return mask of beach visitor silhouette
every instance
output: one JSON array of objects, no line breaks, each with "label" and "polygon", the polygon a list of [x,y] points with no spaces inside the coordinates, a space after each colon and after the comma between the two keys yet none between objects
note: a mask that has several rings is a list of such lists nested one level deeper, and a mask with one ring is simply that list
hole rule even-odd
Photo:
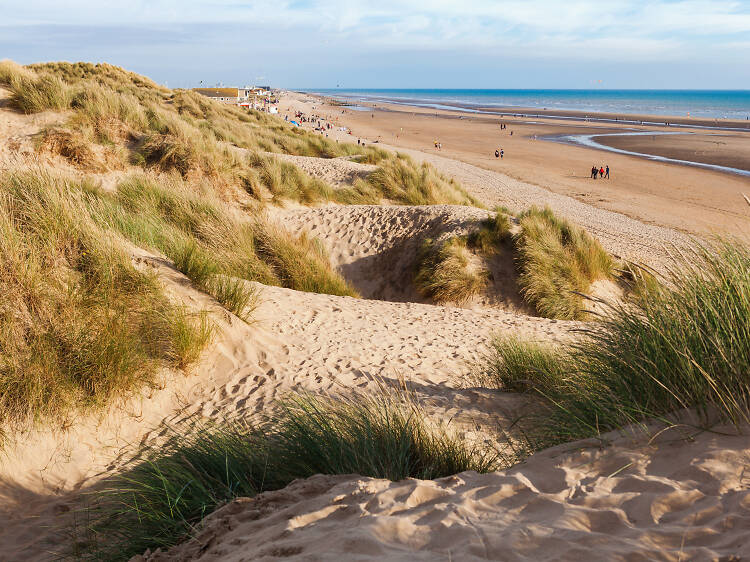
[{"label": "beach visitor silhouette", "polygon": [[496,148],[495,153],[495,157],[498,158],[499,156],[499,152]]},{"label": "beach visitor silhouette", "polygon": [[500,151],[500,158],[502,159],[504,156],[504,151],[502,148]]},{"label": "beach visitor silhouette", "polygon": [[610,178],[610,169],[608,165],[607,164],[606,169],[605,177],[608,179]]},{"label": "beach visitor silhouette", "polygon": [[603,178],[604,176],[604,171],[603,167],[600,167],[599,172],[600,177]]}]

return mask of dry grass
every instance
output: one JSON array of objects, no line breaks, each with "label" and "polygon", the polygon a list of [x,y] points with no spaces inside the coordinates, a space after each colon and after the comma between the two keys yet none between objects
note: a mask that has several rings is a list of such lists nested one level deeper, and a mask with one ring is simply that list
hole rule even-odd
[{"label": "dry grass", "polygon": [[445,240],[426,239],[420,248],[417,259],[417,270],[415,278],[415,284],[423,296],[430,298],[437,303],[451,302],[462,303],[486,289],[489,272],[481,265],[472,264],[472,255],[467,246],[466,240],[461,237],[453,237]]},{"label": "dry grass", "polygon": [[298,237],[259,218],[242,222],[233,216],[225,205],[211,194],[210,187],[198,192],[178,177],[173,177],[167,182],[158,182],[147,176],[132,176],[119,184],[116,195],[95,190],[90,195],[90,212],[103,225],[119,232],[138,245],[158,250],[174,261],[175,265],[201,288],[225,303],[240,303],[229,306],[230,310],[245,318],[248,310],[238,305],[244,302],[251,308],[255,298],[249,285],[226,278],[236,278],[305,291],[334,294],[357,295],[339,274],[331,268],[329,259],[318,242],[305,236]]},{"label": "dry grass", "polygon": [[159,371],[164,365],[182,369],[193,362],[210,337],[210,328],[204,319],[193,317],[166,299],[154,275],[135,270],[129,258],[105,232],[89,219],[81,186],[42,172],[11,172],[0,179],[0,292],[3,296],[0,311],[0,419],[2,423],[20,423],[30,419],[67,417],[71,412],[89,408],[98,408],[156,382]]},{"label": "dry grass", "polygon": [[[261,201],[268,190],[274,203],[290,200],[308,204],[330,201],[345,203],[377,203],[384,199],[401,204],[456,204],[479,205],[458,184],[443,177],[427,164],[417,165],[407,156],[390,154],[382,149],[335,142],[313,132],[294,127],[276,117],[215,102],[191,91],[164,89],[147,79],[106,64],[74,63],[51,63],[21,67],[7,60],[0,65],[0,81],[12,89],[14,106],[26,112],[71,109],[72,114],[65,127],[46,132],[41,146],[67,158],[78,168],[100,171],[113,167],[120,168],[127,163],[168,173],[174,171],[191,180],[209,180],[221,194],[242,190]],[[326,158],[349,156],[363,163],[379,164],[380,168],[365,181],[360,179],[352,188],[335,190],[325,183],[306,174],[289,162],[278,161],[264,152],[274,152]],[[93,143],[106,147],[105,156],[95,163]],[[250,157],[243,157],[229,146],[249,149]]]},{"label": "dry grass", "polygon": [[28,114],[51,110],[62,111],[69,107],[71,96],[71,91],[59,77],[49,74],[38,75],[10,61],[5,60],[0,63],[0,83],[11,91],[10,104],[20,111]]},{"label": "dry grass", "polygon": [[542,316],[560,319],[585,319],[585,310],[581,293],[585,294],[593,281],[610,276],[614,266],[612,258],[606,253],[597,240],[580,228],[556,217],[549,208],[541,209],[533,207],[519,216],[521,230],[515,238],[518,268],[520,272],[519,281],[521,292],[526,302],[535,308]]},{"label": "dry grass", "polygon": [[91,142],[87,139],[78,131],[66,129],[59,127],[53,127],[44,130],[40,138],[40,145],[41,149],[64,157],[76,167],[80,169],[95,172],[104,172],[106,168],[92,148]]},{"label": "dry grass", "polygon": [[427,164],[417,165],[410,159],[393,158],[386,161],[370,175],[367,181],[381,196],[393,202],[410,205],[448,204],[482,206],[453,180],[448,180]]}]

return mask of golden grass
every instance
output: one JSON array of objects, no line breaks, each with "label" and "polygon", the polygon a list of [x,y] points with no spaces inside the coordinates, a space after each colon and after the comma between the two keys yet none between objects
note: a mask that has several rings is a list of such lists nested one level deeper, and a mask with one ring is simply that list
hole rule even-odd
[{"label": "golden grass", "polygon": [[125,252],[88,217],[85,201],[85,190],[80,186],[45,172],[10,172],[0,180],[0,292],[3,296],[0,311],[0,420],[4,424],[51,417],[60,419],[85,408],[98,408],[156,382],[160,369],[165,366],[184,368],[194,361],[210,337],[211,329],[204,318],[195,318],[166,299],[154,275],[136,270]]},{"label": "golden grass", "polygon": [[515,238],[520,290],[526,302],[533,306],[541,316],[560,319],[584,319],[586,315],[581,294],[588,291],[593,281],[610,276],[614,266],[612,258],[601,246],[598,241],[582,229],[556,217],[548,207],[542,210],[533,207],[519,216],[521,230]]},{"label": "golden grass", "polygon": [[420,248],[417,259],[417,270],[415,278],[415,284],[422,295],[431,299],[437,303],[453,302],[462,303],[486,289],[489,273],[483,265],[472,264],[472,253],[468,250],[465,238],[461,237],[453,237],[445,240],[426,239]]}]

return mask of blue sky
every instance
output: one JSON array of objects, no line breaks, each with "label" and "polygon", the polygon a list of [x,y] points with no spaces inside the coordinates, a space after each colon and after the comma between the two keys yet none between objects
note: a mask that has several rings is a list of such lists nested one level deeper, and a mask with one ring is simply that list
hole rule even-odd
[{"label": "blue sky", "polygon": [[0,57],[23,63],[51,60],[107,61],[149,76],[174,88],[216,83],[235,84],[267,83],[283,87],[358,87],[451,88],[709,88],[750,89],[750,1],[724,0],[656,0],[644,2],[577,0],[480,1],[476,0],[348,0],[245,1],[137,0],[114,3],[86,0],[0,0]]}]

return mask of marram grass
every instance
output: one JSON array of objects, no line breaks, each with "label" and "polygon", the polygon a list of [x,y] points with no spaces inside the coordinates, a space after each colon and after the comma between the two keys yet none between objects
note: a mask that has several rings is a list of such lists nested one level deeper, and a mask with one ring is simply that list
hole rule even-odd
[{"label": "marram grass", "polygon": [[319,474],[350,474],[399,480],[409,477],[428,479],[443,477],[468,470],[487,472],[502,467],[498,452],[460,438],[444,426],[433,425],[422,410],[410,397],[384,390],[381,394],[325,397],[306,394],[291,395],[282,403],[277,414],[256,425],[235,421],[216,425],[200,423],[184,433],[173,432],[165,443],[143,451],[130,469],[108,481],[93,495],[93,505],[89,513],[90,526],[76,544],[78,556],[100,560],[124,560],[149,548],[168,547],[186,539],[200,523],[201,519],[235,497],[255,495],[264,491],[281,489],[296,479]]},{"label": "marram grass", "polygon": [[519,216],[520,231],[515,237],[520,291],[525,301],[544,317],[560,319],[586,319],[583,295],[588,291],[592,282],[610,276],[614,266],[613,260],[601,246],[597,240],[581,228],[555,216],[550,208],[540,209],[533,207]]},{"label": "marram grass", "polygon": [[535,392],[546,406],[537,419],[536,437],[542,446],[600,434],[610,430],[657,419],[681,420],[690,412],[692,423],[703,425],[719,420],[739,425],[750,422],[750,250],[742,244],[720,241],[683,252],[661,285],[652,281],[633,292],[630,301],[612,305],[608,313],[587,329],[579,340],[566,346],[551,347],[505,338],[495,340],[480,377],[485,383],[506,390]]}]

